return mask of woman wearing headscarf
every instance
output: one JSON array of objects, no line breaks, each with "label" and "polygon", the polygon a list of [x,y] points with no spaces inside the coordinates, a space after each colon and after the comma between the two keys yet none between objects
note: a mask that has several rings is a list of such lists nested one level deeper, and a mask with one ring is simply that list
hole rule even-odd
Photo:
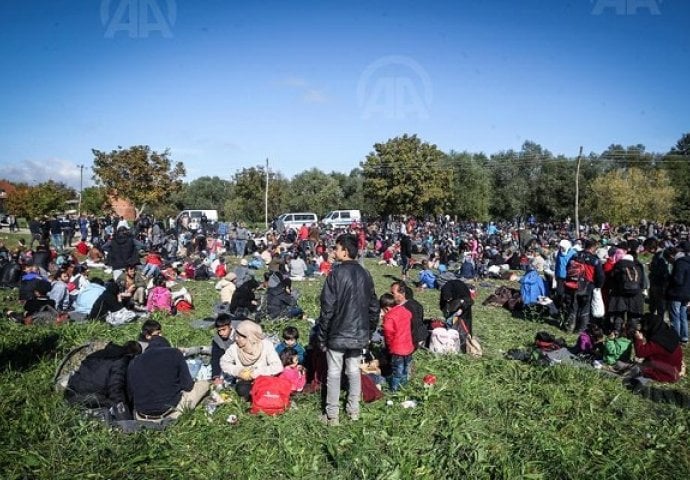
[{"label": "woman wearing headscarf", "polygon": [[635,333],[634,343],[636,356],[645,360],[641,367],[641,372],[643,376],[657,381],[673,383],[679,381],[683,356],[678,335],[674,329],[664,323],[662,316],[647,314],[642,325],[642,330]]},{"label": "woman wearing headscarf", "polygon": [[96,300],[92,307],[89,318],[95,320],[103,320],[107,317],[108,313],[115,312],[123,308],[123,305],[120,300],[118,284],[112,281],[110,281],[105,284],[105,289],[102,293]]},{"label": "woman wearing headscarf", "polygon": [[244,320],[235,328],[235,343],[230,346],[220,360],[220,364],[222,371],[237,379],[236,388],[238,395],[248,401],[250,400],[250,392],[253,381],[260,376],[272,376],[281,373],[283,369],[282,363],[271,341],[264,337],[261,326],[249,320]]}]

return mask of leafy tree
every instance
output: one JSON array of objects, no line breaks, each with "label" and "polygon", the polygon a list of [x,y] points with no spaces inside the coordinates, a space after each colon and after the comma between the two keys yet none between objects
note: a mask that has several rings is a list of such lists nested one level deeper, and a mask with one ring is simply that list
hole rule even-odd
[{"label": "leafy tree", "polygon": [[677,200],[672,209],[675,218],[686,222],[690,220],[690,133],[686,133],[681,137],[673,148],[662,158],[660,163],[667,173],[678,195]]},{"label": "leafy tree", "polygon": [[105,189],[101,187],[87,187],[82,192],[81,210],[87,214],[102,215],[107,211],[111,210],[111,205]]},{"label": "leafy tree", "polygon": [[434,145],[422,141],[416,136],[403,135],[389,140],[385,143],[376,143],[373,150],[361,164],[363,171],[363,193],[372,203],[372,214],[384,215],[393,214],[413,214],[419,216],[442,213],[447,210],[451,203],[452,171],[444,165],[445,154]]},{"label": "leafy tree", "polygon": [[179,210],[196,208],[197,209],[215,209],[219,211],[219,217],[225,219],[225,214],[224,210],[232,185],[232,183],[217,176],[211,177],[205,176],[196,179],[189,183],[184,185],[174,202],[179,204]]},{"label": "leafy tree", "polygon": [[287,205],[289,210],[294,211],[312,211],[321,217],[331,210],[337,209],[343,204],[343,193],[336,179],[316,168],[313,168],[296,175],[290,182],[290,192],[287,198]]},{"label": "leafy tree", "polygon": [[94,156],[93,177],[97,184],[105,187],[109,195],[125,198],[132,202],[135,208],[137,216],[148,206],[164,202],[172,193],[182,189],[182,178],[185,174],[185,168],[182,162],[178,162],[172,167],[168,149],[161,153],[151,150],[149,146],[140,145],[125,149],[121,147],[108,153],[92,149]]},{"label": "leafy tree", "polygon": [[489,207],[491,199],[491,174],[486,167],[487,159],[484,154],[475,155],[467,152],[461,153],[450,151],[447,161],[449,166],[453,171],[453,183],[452,188],[453,194],[450,212],[457,215],[462,219],[480,221],[487,221],[489,217]]},{"label": "leafy tree", "polygon": [[[529,210],[539,218],[546,219],[563,220],[574,215],[575,182],[576,170],[576,161],[572,159],[567,159],[563,157],[542,164],[539,179],[536,183],[532,197],[534,201]],[[584,192],[584,176],[581,168],[581,176],[580,191]]]},{"label": "leafy tree", "polygon": [[[245,168],[234,174],[228,200],[226,201],[224,209],[226,219],[233,221],[242,221],[255,223],[264,221],[265,168],[261,166]],[[269,171],[268,208],[269,221],[278,215],[284,213],[289,183],[280,173]]]},{"label": "leafy tree", "polygon": [[665,171],[661,170],[644,171],[635,167],[626,170],[622,169],[613,170],[599,177],[592,182],[591,191],[585,202],[594,221],[607,221],[617,225],[636,223],[643,219],[664,222],[670,218],[670,210],[675,198],[676,194]]},{"label": "leafy tree", "polygon": [[66,210],[66,201],[76,198],[76,192],[71,188],[62,183],[52,181],[48,181],[34,186],[29,186],[25,184],[17,184],[15,192],[8,198],[7,207],[9,212],[21,217],[32,218],[47,214],[60,213]]}]

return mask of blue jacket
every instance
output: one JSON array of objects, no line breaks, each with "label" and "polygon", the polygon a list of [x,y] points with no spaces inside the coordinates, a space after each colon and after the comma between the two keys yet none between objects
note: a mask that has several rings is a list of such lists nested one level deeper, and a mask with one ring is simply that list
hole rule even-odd
[{"label": "blue jacket", "polygon": [[544,281],[536,270],[531,270],[524,276],[520,280],[521,287],[520,292],[523,305],[528,306],[536,304],[539,296],[546,296],[546,290]]},{"label": "blue jacket", "polygon": [[571,248],[564,254],[559,250],[556,255],[555,262],[555,277],[558,279],[565,279],[567,276],[567,265],[570,260],[577,252],[575,249]]},{"label": "blue jacket", "polygon": [[436,288],[436,276],[431,271],[427,269],[428,270],[423,270],[419,273],[419,277],[420,283],[426,287],[431,289]]}]

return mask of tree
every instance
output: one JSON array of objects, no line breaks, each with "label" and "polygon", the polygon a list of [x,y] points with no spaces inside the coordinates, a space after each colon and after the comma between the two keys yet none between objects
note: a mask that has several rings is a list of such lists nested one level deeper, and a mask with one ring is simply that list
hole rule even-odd
[{"label": "tree", "polygon": [[128,199],[134,206],[138,217],[147,206],[164,202],[174,192],[179,191],[182,187],[182,178],[186,174],[183,162],[178,162],[172,167],[168,149],[161,153],[151,150],[149,146],[138,145],[125,149],[121,147],[108,153],[92,149],[94,156],[93,177],[97,184],[105,187],[108,195]]},{"label": "tree", "polygon": [[71,188],[62,183],[52,181],[48,181],[34,186],[29,186],[25,184],[19,184],[15,185],[16,189],[8,199],[7,206],[9,212],[20,217],[32,218],[47,214],[58,213],[63,213],[66,209],[66,201],[75,198],[76,192]]},{"label": "tree", "polygon": [[416,136],[403,135],[389,140],[385,143],[374,144],[374,151],[369,154],[361,165],[363,170],[363,193],[372,203],[372,214],[384,215],[393,214],[412,214],[418,216],[441,213],[447,210],[451,203],[452,171],[444,165],[445,154],[434,145],[422,141]]},{"label": "tree", "polygon": [[680,138],[676,144],[661,160],[661,166],[667,172],[673,186],[678,194],[678,198],[672,209],[675,218],[685,222],[690,221],[690,133],[686,133]]},{"label": "tree", "polygon": [[644,171],[635,167],[626,170],[622,169],[613,170],[597,178],[592,182],[591,191],[585,201],[592,219],[596,221],[607,221],[615,225],[635,224],[642,219],[663,222],[671,218],[670,210],[675,198],[676,194],[665,171],[661,170]]},{"label": "tree", "polygon": [[343,200],[343,193],[339,185],[337,180],[316,168],[313,168],[296,175],[291,181],[289,192],[287,196],[287,205],[289,210],[298,212],[301,211],[313,211],[319,216],[323,216],[329,211],[340,208]]},{"label": "tree", "polygon": [[105,188],[101,187],[87,187],[82,192],[81,208],[83,212],[100,216],[112,208]]},{"label": "tree", "polygon": [[215,209],[219,211],[219,218],[226,219],[224,210],[232,185],[228,180],[224,180],[217,176],[212,177],[204,176],[196,179],[189,183],[184,185],[176,201],[181,203],[178,210],[189,209]]},{"label": "tree", "polygon": [[[242,169],[233,176],[229,197],[225,204],[224,211],[227,220],[236,221],[242,221],[255,223],[264,221],[265,168],[260,166]],[[269,221],[273,218],[284,212],[289,182],[279,173],[269,171],[268,208]]]},{"label": "tree", "polygon": [[489,219],[489,208],[491,192],[491,174],[485,167],[487,159],[483,154],[476,155],[465,152],[460,153],[451,151],[447,160],[449,167],[453,171],[452,200],[452,205],[449,212],[457,215],[462,219],[480,221],[485,221]]}]

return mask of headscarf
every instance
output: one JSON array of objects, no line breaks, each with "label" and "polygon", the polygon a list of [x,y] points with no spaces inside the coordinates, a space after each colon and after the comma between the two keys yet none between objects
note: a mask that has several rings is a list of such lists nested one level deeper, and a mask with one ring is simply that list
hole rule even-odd
[{"label": "headscarf", "polygon": [[661,316],[648,314],[645,317],[643,324],[643,329],[648,340],[661,346],[670,353],[676,350],[679,344],[679,337],[676,331],[664,322]]},{"label": "headscarf", "polygon": [[238,344],[238,357],[243,366],[252,366],[259,358],[262,352],[262,341],[264,337],[261,326],[249,320],[240,322],[236,329],[237,333],[246,338],[245,346],[241,349]]}]

